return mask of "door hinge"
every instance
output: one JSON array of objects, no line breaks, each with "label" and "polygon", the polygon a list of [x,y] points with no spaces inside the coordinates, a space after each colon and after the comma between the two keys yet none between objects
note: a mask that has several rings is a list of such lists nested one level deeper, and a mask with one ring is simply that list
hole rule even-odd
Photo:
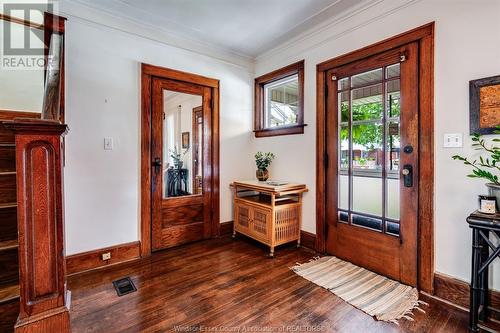
[{"label": "door hinge", "polygon": [[324,168],[327,169],[329,164],[329,157],[327,153],[324,153]]}]

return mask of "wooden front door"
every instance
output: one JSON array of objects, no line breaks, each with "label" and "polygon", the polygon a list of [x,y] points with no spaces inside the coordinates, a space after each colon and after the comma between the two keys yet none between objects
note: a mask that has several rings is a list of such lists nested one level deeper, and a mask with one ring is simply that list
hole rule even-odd
[{"label": "wooden front door", "polygon": [[[211,162],[212,122],[212,90],[208,87],[196,84],[167,79],[153,78],[152,87],[151,149],[152,159],[152,247],[153,251],[207,238],[212,235],[211,224],[211,187],[213,174]],[[200,113],[195,120],[193,117],[195,107]],[[201,118],[201,123],[195,129],[193,124]]]},{"label": "wooden front door", "polygon": [[326,251],[331,254],[412,286],[417,285],[417,229],[418,207],[418,154],[419,150],[418,87],[418,43],[411,43],[404,46],[329,70],[326,75],[327,98],[326,153],[338,162],[327,167],[326,178],[326,218],[327,224]]}]

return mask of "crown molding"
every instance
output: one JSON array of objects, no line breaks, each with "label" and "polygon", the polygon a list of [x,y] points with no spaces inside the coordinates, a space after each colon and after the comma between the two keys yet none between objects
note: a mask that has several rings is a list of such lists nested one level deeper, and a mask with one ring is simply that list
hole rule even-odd
[{"label": "crown molding", "polygon": [[[118,31],[209,57],[216,60],[245,69],[250,73],[255,73],[255,63],[263,64],[285,54],[289,59],[306,50],[313,49],[328,41],[334,40],[414,4],[422,0],[366,0],[355,6],[337,15],[330,15],[333,5],[303,21],[311,27],[301,32],[302,23],[296,26],[277,40],[284,40],[276,46],[259,54],[255,57],[238,53],[232,50],[201,41],[179,33],[171,29],[167,29],[124,15],[102,8],[91,6],[79,0],[61,0],[58,5],[62,14],[71,18],[76,18],[83,22],[109,28]],[[359,23],[353,25],[346,24],[354,18],[365,15]],[[326,20],[322,19],[322,15],[331,17]],[[333,4],[337,4],[342,1],[337,1]]]},{"label": "crown molding", "polygon": [[[401,0],[389,2],[392,0],[366,0],[351,9],[322,22],[318,22],[315,26],[293,37],[271,49],[258,55],[254,61],[260,65],[284,54],[289,55],[293,48],[293,54],[300,58],[299,53],[316,48],[329,41],[335,40],[349,33],[397,12],[422,0]],[[353,18],[366,13],[371,9],[374,9],[379,6],[378,10],[374,10],[372,14],[363,19],[353,26],[346,25],[345,27],[341,26]],[[294,59],[296,57],[289,57]]]},{"label": "crown molding", "polygon": [[164,29],[144,21],[139,21],[134,18],[118,14],[104,9],[91,6],[78,0],[64,0],[59,2],[59,12],[70,19],[78,19],[83,22],[102,26],[138,37],[148,39],[160,43],[212,58],[222,62],[242,68],[252,73],[254,69],[254,59],[255,58],[237,53],[231,50],[216,46],[206,42],[194,39],[171,30]]}]

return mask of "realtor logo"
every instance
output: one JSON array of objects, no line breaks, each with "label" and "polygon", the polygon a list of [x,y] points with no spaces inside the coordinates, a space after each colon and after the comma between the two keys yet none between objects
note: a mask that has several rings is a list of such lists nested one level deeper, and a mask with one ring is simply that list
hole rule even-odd
[{"label": "realtor logo", "polygon": [[45,68],[45,51],[43,23],[44,11],[53,12],[54,5],[45,1],[41,2],[15,2],[11,1],[2,3],[2,11],[6,19],[2,20],[2,43],[0,69],[5,70],[39,70]]}]

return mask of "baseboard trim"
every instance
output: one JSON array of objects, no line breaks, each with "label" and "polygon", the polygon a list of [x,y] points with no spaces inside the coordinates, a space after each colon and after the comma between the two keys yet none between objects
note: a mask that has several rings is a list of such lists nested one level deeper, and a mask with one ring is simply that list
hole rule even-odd
[{"label": "baseboard trim", "polygon": [[[72,275],[83,272],[110,266],[140,258],[140,241],[122,244],[72,255],[66,257],[66,267],[67,275]],[[102,253],[111,252],[111,259],[103,261],[101,257]]]},{"label": "baseboard trim", "polygon": [[[469,283],[455,278],[442,273],[434,273],[434,296],[460,308],[468,310],[469,309],[470,289]],[[490,317],[495,320],[500,320],[500,291],[490,290],[489,293],[490,304],[489,308],[490,312]]]},{"label": "baseboard trim", "polygon": [[225,222],[221,222],[220,225],[220,237],[224,237],[232,235],[233,229],[233,221],[229,221]]},{"label": "baseboard trim", "polygon": [[301,245],[305,247],[310,249],[315,250],[316,239],[316,235],[312,233],[302,230],[301,231]]}]

